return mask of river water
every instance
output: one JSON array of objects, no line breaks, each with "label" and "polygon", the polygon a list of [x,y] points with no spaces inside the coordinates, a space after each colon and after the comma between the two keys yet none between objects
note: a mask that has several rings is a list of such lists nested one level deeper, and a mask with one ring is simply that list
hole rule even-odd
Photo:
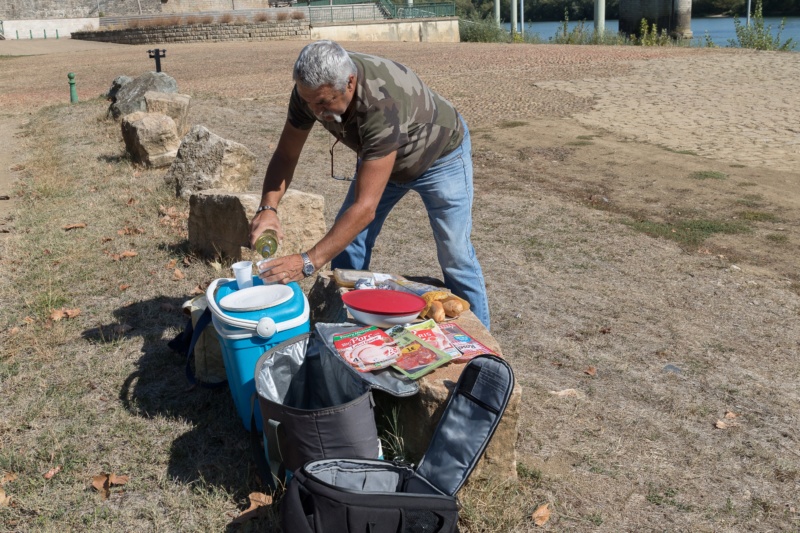
[{"label": "river water", "polygon": [[[692,18],[691,27],[694,37],[694,41],[701,45],[705,45],[705,34],[709,36],[715,45],[725,47],[730,39],[736,40],[734,19],[725,17],[711,17],[709,18]],[[561,28],[562,22],[525,22],[525,34],[538,33],[539,37],[545,41],[554,37]],[[781,44],[791,37],[797,45],[794,50],[800,52],[800,17],[786,17],[784,30],[780,34]],[[782,19],[778,17],[764,17],[765,27],[772,26],[773,35],[777,34]],[[605,31],[618,32],[618,20],[606,20]],[[585,28],[593,31],[593,21],[584,21]],[[570,30],[580,22],[569,21]],[[505,28],[510,31],[510,23],[505,23]],[[745,23],[746,19],[742,18],[740,22]]]}]

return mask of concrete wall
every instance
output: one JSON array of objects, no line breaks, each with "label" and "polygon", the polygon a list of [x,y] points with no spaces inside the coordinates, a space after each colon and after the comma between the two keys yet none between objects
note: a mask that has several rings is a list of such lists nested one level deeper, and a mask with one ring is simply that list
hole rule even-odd
[{"label": "concrete wall", "polygon": [[162,4],[161,11],[165,13],[184,13],[208,11],[220,11],[252,9],[264,9],[269,7],[269,0],[170,0]]},{"label": "concrete wall", "polygon": [[457,18],[444,18],[440,19],[421,19],[405,21],[371,21],[335,24],[321,26],[316,23],[311,29],[311,40],[328,39],[338,41],[389,41],[412,42],[460,42],[458,20]]},{"label": "concrete wall", "polygon": [[22,39],[30,39],[32,34],[34,39],[39,39],[46,38],[51,39],[56,38],[56,31],[58,31],[58,38],[70,37],[72,33],[89,29],[96,30],[99,26],[99,18],[76,18],[74,19],[30,20],[7,20],[3,21],[4,34],[6,39],[17,39],[17,35]]}]

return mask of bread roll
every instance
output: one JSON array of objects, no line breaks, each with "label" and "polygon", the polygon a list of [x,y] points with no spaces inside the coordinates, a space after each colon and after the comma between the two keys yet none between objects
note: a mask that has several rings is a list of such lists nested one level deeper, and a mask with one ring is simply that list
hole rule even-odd
[{"label": "bread roll", "polygon": [[442,303],[443,310],[446,316],[453,317],[458,317],[464,310],[464,306],[459,300],[455,299],[448,299]]},{"label": "bread roll", "polygon": [[446,318],[446,314],[443,305],[440,301],[433,301],[431,305],[430,316],[437,322],[443,322]]}]

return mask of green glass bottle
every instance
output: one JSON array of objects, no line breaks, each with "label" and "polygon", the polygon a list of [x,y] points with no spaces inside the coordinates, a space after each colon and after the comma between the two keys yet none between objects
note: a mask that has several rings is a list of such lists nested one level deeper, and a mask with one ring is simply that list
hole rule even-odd
[{"label": "green glass bottle", "polygon": [[275,230],[267,229],[258,238],[255,243],[255,249],[260,255],[266,259],[273,257],[277,251],[278,243],[277,234]]}]

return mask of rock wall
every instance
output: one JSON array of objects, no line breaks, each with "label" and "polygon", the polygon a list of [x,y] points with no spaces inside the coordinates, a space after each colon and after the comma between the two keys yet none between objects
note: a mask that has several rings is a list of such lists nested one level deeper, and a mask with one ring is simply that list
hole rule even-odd
[{"label": "rock wall", "polygon": [[117,15],[157,14],[162,12],[162,5],[166,5],[175,0],[32,0],[0,0],[0,20],[47,19],[96,17],[99,15],[98,10],[106,16]]},{"label": "rock wall", "polygon": [[261,41],[295,39],[302,40],[310,40],[310,31],[309,24],[304,21],[288,21],[279,23],[267,22],[263,23],[233,24],[204,24],[166,27],[156,27],[98,31],[94,32],[72,32],[72,38],[91,41],[110,42],[121,44],[147,44],[230,41],[240,40],[249,41]]}]

